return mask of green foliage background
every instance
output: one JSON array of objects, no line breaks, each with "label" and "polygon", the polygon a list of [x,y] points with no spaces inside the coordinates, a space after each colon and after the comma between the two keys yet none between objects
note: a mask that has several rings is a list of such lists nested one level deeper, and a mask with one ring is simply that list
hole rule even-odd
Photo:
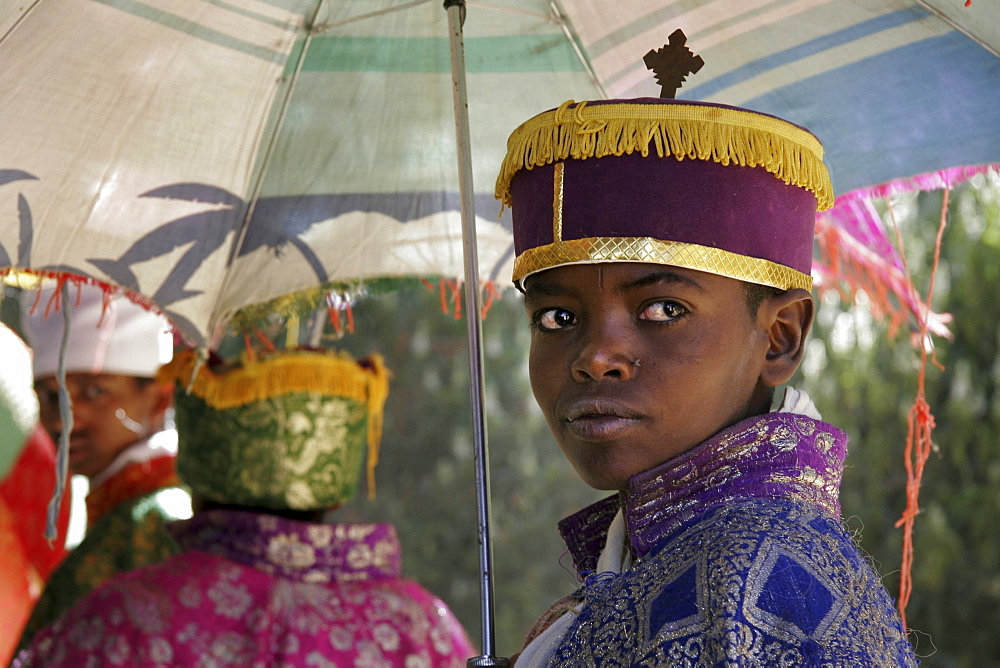
[{"label": "green foliage background", "polygon": [[[995,528],[1000,525],[1000,399],[997,395],[1000,276],[1000,181],[981,177],[953,191],[934,300],[935,311],[953,314],[953,341],[937,341],[936,358],[945,368],[927,367],[927,396],[936,419],[935,451],[927,465],[915,533],[914,593],[906,615],[924,666],[982,666],[1000,658],[1000,546]],[[439,295],[418,284],[356,305],[356,333],[331,344],[361,355],[377,350],[394,372],[375,502],[362,497],[338,513],[341,519],[375,519],[397,523],[404,545],[404,571],[446,600],[478,642],[480,614],[475,501],[464,321],[442,313]],[[548,603],[575,587],[555,521],[602,495],[583,485],[558,451],[531,396],[527,378],[528,328],[517,292],[509,291],[491,309],[484,323],[486,396],[491,472],[498,653],[507,657],[518,650],[527,628]],[[856,305],[823,300],[804,364],[793,384],[808,391],[827,420],[847,430],[852,444],[842,494],[844,516],[883,575],[890,593],[897,595],[902,532],[893,526],[904,508],[906,415],[915,397],[919,355],[905,330],[889,341],[886,324],[873,320],[861,294]],[[895,197],[893,204],[917,287],[926,290],[942,198],[940,192]]]},{"label": "green foliage background", "polygon": [[[996,176],[977,179],[952,191],[933,301],[935,311],[952,314],[953,341],[938,340],[934,353],[943,370],[928,363],[925,393],[937,425],[933,435],[934,451],[927,462],[914,532],[913,594],[906,613],[912,639],[925,666],[996,666],[1000,653],[1000,545],[996,529],[1000,522],[1000,397],[996,394],[1000,377],[998,299],[1000,295],[1000,189]],[[873,322],[863,304],[846,310],[837,303],[823,303],[799,379],[792,381],[808,390],[826,419],[843,427],[852,438],[841,503],[849,526],[861,532],[860,543],[875,560],[891,594],[898,594],[902,531],[894,527],[905,505],[904,449],[907,431],[906,416],[916,396],[919,353],[909,342],[907,330],[889,342],[884,323]],[[897,197],[893,204],[916,286],[926,293],[943,196],[942,191]]]}]

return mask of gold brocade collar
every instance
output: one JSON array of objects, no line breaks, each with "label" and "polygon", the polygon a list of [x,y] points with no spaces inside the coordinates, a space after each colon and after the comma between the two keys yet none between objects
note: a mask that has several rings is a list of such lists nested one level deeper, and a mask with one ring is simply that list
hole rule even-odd
[{"label": "gold brocade collar", "polygon": [[832,425],[800,414],[773,412],[739,422],[685,453],[632,478],[627,491],[595,503],[560,522],[559,528],[578,570],[593,569],[605,541],[609,524],[619,509],[623,510],[631,552],[642,558],[683,526],[712,508],[750,499],[785,500],[810,504],[833,516],[840,515],[839,490],[847,444],[847,434]]}]

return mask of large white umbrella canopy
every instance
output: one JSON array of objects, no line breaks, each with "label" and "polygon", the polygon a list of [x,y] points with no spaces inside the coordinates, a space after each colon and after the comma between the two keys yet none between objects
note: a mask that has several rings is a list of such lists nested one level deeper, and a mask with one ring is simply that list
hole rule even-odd
[{"label": "large white umbrella canopy", "polygon": [[[408,276],[462,277],[457,165],[446,15],[437,2],[283,0],[206,3],[195,0],[39,0],[30,4],[0,2],[0,272],[10,268],[77,275],[130,290],[167,314],[194,345],[206,346],[234,311],[308,289],[352,280]],[[953,167],[1000,162],[1000,108],[993,99],[1000,79],[1000,8],[994,2],[947,0],[714,0],[645,0],[558,2],[509,0],[470,4],[465,28],[471,144],[481,278],[507,284],[513,251],[509,227],[492,198],[493,181],[510,131],[529,116],[569,99],[655,95],[659,92],[641,57],[679,27],[707,64],[681,91],[681,97],[748,106],[805,125],[823,139],[838,192]]]}]

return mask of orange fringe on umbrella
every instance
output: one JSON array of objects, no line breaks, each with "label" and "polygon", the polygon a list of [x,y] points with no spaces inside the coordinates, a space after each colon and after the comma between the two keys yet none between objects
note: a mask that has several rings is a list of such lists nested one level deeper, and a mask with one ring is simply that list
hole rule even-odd
[{"label": "orange fringe on umbrella", "polygon": [[[448,315],[451,311],[455,320],[461,319],[463,310],[462,291],[462,283],[456,279],[440,279],[437,287],[427,279],[422,277],[421,281],[428,290],[439,294],[442,314]],[[486,281],[481,284],[481,289],[485,296],[483,304],[480,309],[480,319],[486,319],[489,311],[495,301],[502,298],[495,281]]]}]

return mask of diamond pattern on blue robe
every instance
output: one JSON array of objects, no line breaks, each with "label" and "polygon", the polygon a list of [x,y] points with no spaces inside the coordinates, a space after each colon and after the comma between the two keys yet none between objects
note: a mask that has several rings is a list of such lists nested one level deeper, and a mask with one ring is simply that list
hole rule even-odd
[{"label": "diamond pattern on blue robe", "polygon": [[650,609],[649,626],[649,638],[653,639],[662,631],[668,631],[668,627],[689,629],[696,622],[699,612],[697,578],[697,564],[694,563],[671,582],[665,585],[659,595],[653,601]]},{"label": "diamond pattern on blue robe", "polygon": [[795,624],[808,636],[812,636],[833,605],[833,597],[828,589],[797,562],[786,555],[779,555],[756,602],[758,608]]},{"label": "diamond pattern on blue robe", "polygon": [[748,597],[746,608],[747,617],[764,620],[778,632],[784,631],[788,638],[800,641],[819,640],[841,615],[844,605],[834,594],[834,588],[828,577],[811,567],[808,560],[799,558],[792,552],[772,546],[763,548],[753,570],[757,572],[752,580],[758,582],[756,595]]}]

